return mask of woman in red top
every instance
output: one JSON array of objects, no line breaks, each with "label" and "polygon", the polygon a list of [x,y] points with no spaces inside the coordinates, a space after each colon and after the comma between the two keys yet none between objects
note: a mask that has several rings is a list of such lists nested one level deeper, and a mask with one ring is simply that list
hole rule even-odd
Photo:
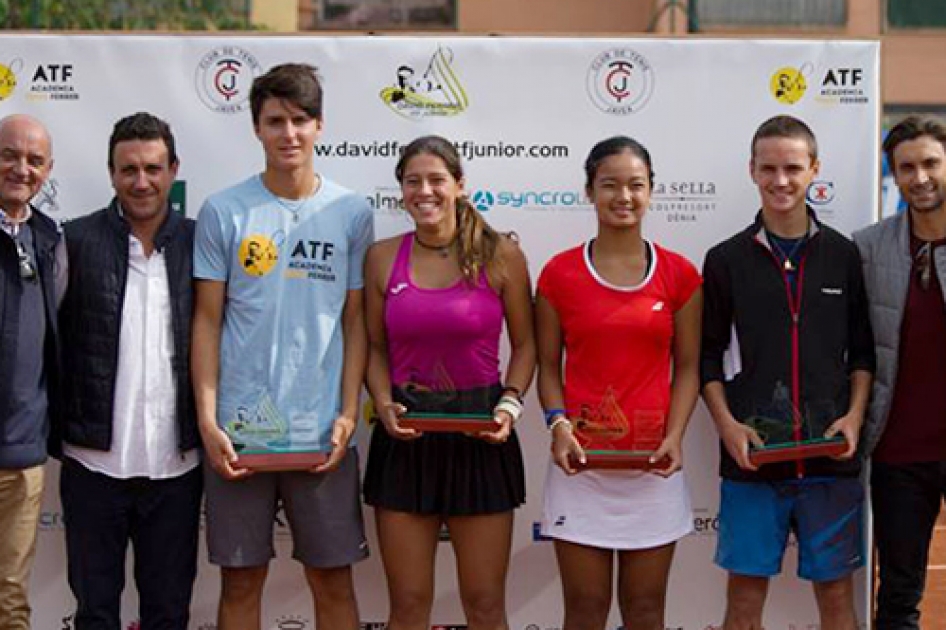
[{"label": "woman in red top", "polygon": [[[586,161],[587,193],[594,204],[599,225],[594,240],[556,255],[545,267],[539,280],[536,309],[539,362],[539,392],[552,433],[552,460],[546,481],[542,533],[554,539],[564,592],[565,630],[604,629],[610,610],[614,556],[618,559],[618,601],[625,629],[663,630],[668,575],[676,541],[693,529],[688,493],[681,472],[682,438],[698,394],[698,364],[701,299],[699,274],[688,260],[643,238],[641,228],[654,182],[648,150],[631,138],[615,137],[595,145]],[[586,449],[653,451],[650,470],[585,470]]]}]

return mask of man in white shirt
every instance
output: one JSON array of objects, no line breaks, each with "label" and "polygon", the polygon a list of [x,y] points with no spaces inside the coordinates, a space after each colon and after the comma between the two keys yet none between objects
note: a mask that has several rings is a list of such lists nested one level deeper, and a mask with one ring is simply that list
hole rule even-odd
[{"label": "man in white shirt", "polygon": [[69,583],[77,599],[76,630],[119,630],[126,550],[132,542],[142,630],[186,630],[195,573],[202,485],[189,370],[193,222],[170,208],[168,198],[179,166],[169,125],[148,113],[136,113],[117,122],[110,138],[109,165],[115,197],[107,208],[68,223],[65,230],[69,261],[69,284],[59,316],[63,333],[64,391],[62,408],[63,460],[60,488],[65,517]]}]

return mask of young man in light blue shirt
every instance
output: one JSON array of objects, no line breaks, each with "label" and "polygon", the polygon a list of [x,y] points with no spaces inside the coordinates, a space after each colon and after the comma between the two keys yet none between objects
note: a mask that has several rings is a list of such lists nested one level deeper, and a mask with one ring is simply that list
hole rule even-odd
[{"label": "young man in light blue shirt", "polygon": [[[313,67],[302,64],[283,64],[255,80],[250,97],[255,132],[265,151],[266,170],[208,198],[198,218],[194,265],[196,292],[192,367],[200,430],[206,451],[207,539],[211,561],[221,566],[222,590],[218,623],[223,630],[259,629],[262,591],[271,557],[273,516],[281,502],[293,533],[294,557],[302,562],[315,603],[318,628],[357,629],[358,621],[350,565],[368,555],[361,518],[357,455],[350,442],[356,426],[359,393],[366,365],[367,343],[363,317],[363,258],[373,238],[373,216],[365,200],[314,171],[313,148],[322,128],[322,90]],[[278,436],[279,449],[327,452],[329,460],[307,471],[253,472],[239,466],[231,434],[249,425],[261,436]]]}]

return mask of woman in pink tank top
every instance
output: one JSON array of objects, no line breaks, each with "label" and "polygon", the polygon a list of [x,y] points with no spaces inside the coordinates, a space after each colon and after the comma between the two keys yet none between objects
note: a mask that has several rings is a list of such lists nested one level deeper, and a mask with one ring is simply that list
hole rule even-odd
[{"label": "woman in pink tank top", "polygon": [[[465,198],[463,169],[454,146],[443,138],[428,135],[409,144],[398,163],[395,174],[401,184],[405,208],[415,223],[415,231],[378,242],[368,252],[366,263],[366,307],[369,342],[368,384],[378,418],[372,434],[364,485],[365,501],[375,508],[380,548],[390,595],[389,629],[427,629],[434,592],[434,565],[440,528],[447,526],[456,556],[462,605],[470,628],[506,628],[505,584],[512,538],[513,510],[525,501],[524,467],[514,423],[522,411],[521,399],[532,379],[535,363],[530,282],[525,257],[514,240],[493,230]],[[478,414],[493,418],[487,430],[472,434],[453,432],[419,432],[401,425],[407,411],[447,414]],[[505,322],[511,355],[503,377],[500,369],[499,346]]]}]

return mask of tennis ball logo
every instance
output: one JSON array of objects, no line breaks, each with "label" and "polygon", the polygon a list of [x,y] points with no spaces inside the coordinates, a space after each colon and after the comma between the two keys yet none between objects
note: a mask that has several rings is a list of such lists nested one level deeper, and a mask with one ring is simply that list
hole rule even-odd
[{"label": "tennis ball logo", "polygon": [[13,94],[17,84],[17,77],[14,68],[6,65],[0,64],[0,101],[7,99]]},{"label": "tennis ball logo", "polygon": [[278,248],[273,240],[263,235],[256,234],[248,237],[242,241],[238,251],[240,263],[246,273],[251,276],[260,277],[270,273],[278,261],[279,255]]},{"label": "tennis ball logo", "polygon": [[772,94],[777,101],[784,104],[793,104],[799,101],[804,95],[807,89],[807,82],[804,74],[801,69],[790,67],[783,67],[775,72],[770,79],[770,89]]}]

